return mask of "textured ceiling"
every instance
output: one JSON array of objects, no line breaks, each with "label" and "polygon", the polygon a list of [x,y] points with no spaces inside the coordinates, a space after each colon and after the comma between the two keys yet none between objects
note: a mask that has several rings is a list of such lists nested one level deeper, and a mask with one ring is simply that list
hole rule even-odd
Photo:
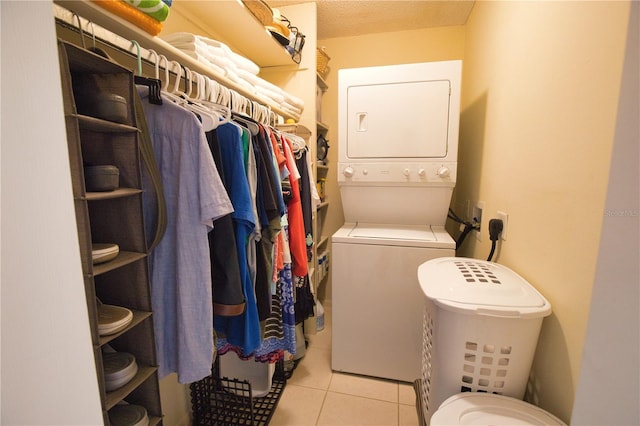
[{"label": "textured ceiling", "polygon": [[[475,1],[459,0],[438,1],[434,0],[315,0],[317,4],[318,16],[318,39],[323,39],[386,32],[434,27],[461,25],[465,24]],[[271,7],[278,7],[290,4],[303,3],[303,0],[266,0]]]}]

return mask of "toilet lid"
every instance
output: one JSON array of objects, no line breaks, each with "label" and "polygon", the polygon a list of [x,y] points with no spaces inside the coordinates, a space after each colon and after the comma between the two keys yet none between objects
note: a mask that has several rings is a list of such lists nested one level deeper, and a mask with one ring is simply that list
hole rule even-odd
[{"label": "toilet lid", "polygon": [[430,426],[445,425],[501,425],[505,426],[526,425],[565,425],[561,420],[549,413],[533,405],[514,398],[500,395],[472,392],[465,392],[453,396],[444,401],[433,415],[430,422]]}]

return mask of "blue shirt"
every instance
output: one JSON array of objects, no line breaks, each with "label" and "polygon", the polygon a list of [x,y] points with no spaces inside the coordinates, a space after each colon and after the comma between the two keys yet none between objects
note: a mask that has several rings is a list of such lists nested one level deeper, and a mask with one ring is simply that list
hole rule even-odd
[{"label": "blue shirt", "polygon": [[257,349],[261,342],[261,334],[255,292],[249,268],[247,254],[247,246],[248,240],[255,227],[255,219],[244,159],[244,151],[241,130],[235,125],[230,122],[217,128],[217,134],[223,166],[223,171],[228,192],[234,208],[233,217],[236,236],[239,265],[246,303],[246,309],[242,315],[231,317],[216,316],[214,321],[215,329],[226,337],[227,341],[233,345],[240,347],[244,353],[248,355]]}]

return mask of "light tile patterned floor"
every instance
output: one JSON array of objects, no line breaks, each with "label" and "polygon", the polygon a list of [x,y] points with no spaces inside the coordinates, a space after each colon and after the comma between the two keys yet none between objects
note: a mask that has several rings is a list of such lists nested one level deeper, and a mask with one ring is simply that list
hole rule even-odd
[{"label": "light tile patterned floor", "polygon": [[331,368],[331,306],[325,306],[325,329],[310,337],[309,345],[305,354],[287,384],[271,422],[270,426],[341,426],[369,425],[382,426],[418,426],[413,387],[408,383],[333,372]]}]

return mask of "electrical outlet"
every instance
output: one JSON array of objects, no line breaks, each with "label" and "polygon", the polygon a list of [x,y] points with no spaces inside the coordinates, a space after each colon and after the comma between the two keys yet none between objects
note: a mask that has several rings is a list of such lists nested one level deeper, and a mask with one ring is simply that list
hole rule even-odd
[{"label": "electrical outlet", "polygon": [[507,240],[507,236],[508,214],[504,212],[501,211],[497,211],[497,219],[498,219],[502,220],[503,224],[503,229],[501,233],[500,237],[502,241],[506,241]]},{"label": "electrical outlet", "polygon": [[473,208],[472,215],[472,221],[476,222],[479,227],[479,229],[475,231],[476,233],[476,239],[482,243],[482,215],[484,207],[484,202],[479,200]]}]

